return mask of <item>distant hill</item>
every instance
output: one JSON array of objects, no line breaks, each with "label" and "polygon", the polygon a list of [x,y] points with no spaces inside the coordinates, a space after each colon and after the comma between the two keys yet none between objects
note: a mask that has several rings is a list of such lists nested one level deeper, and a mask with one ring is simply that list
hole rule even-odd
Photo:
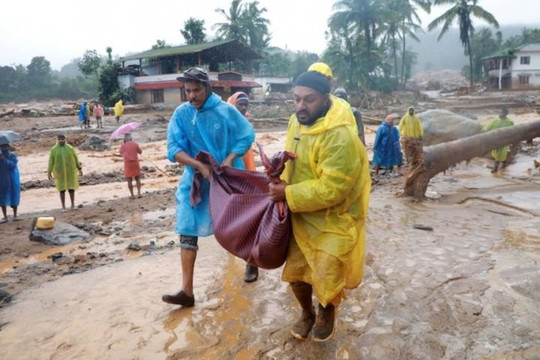
[{"label": "distant hill", "polygon": [[[417,63],[414,69],[415,73],[420,73],[430,71],[437,71],[446,69],[459,70],[464,66],[468,64],[468,58],[464,54],[464,50],[459,40],[459,33],[458,29],[451,29],[444,35],[440,41],[436,41],[441,29],[437,29],[430,32],[426,32],[417,34],[420,40],[420,43],[408,38],[407,47],[418,54]],[[540,24],[533,24],[529,25],[513,25],[503,26],[497,30],[501,31],[503,36],[503,41],[509,37],[521,34],[522,28],[539,28]],[[477,27],[478,30],[483,27]],[[496,29],[492,28],[495,33]]]}]

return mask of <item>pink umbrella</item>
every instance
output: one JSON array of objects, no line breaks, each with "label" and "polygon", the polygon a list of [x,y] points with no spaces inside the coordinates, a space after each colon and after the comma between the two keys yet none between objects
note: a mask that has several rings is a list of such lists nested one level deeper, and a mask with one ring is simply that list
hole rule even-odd
[{"label": "pink umbrella", "polygon": [[115,139],[125,134],[130,132],[139,127],[139,126],[143,124],[139,122],[133,122],[125,124],[122,125],[118,128],[111,134],[110,139],[111,140]]}]

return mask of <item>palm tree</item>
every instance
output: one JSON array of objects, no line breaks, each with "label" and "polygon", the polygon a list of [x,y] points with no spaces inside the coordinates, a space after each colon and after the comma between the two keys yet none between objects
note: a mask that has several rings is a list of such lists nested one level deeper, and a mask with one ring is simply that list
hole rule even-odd
[{"label": "palm tree", "polygon": [[244,6],[241,17],[242,17],[243,27],[246,29],[247,37],[249,41],[248,45],[256,51],[261,51],[267,48],[269,44],[270,38],[268,27],[270,21],[262,16],[268,10],[264,7],[259,9],[259,1],[254,1]]},{"label": "palm tree", "polygon": [[244,25],[242,10],[243,7],[242,0],[232,0],[228,13],[223,9],[220,8],[216,9],[216,12],[224,16],[227,22],[220,23],[216,23],[212,28],[217,28],[217,36],[222,39],[237,39],[246,45],[248,42],[248,38],[247,29]]},{"label": "palm tree", "polygon": [[[381,29],[379,19],[382,7],[382,2],[375,0],[337,0],[333,6],[334,12],[329,19],[328,24],[335,41],[341,38],[342,48],[347,54],[349,64],[357,63],[362,65],[358,71],[355,80],[352,76],[348,76],[351,83],[355,83],[363,78],[363,82],[367,84],[370,78],[374,77],[376,70],[380,65],[380,54],[377,42]],[[332,45],[337,45],[339,41]]]},{"label": "palm tree", "polygon": [[460,40],[465,50],[469,57],[470,83],[470,87],[473,88],[473,63],[471,47],[471,38],[474,31],[474,27],[472,23],[471,15],[485,21],[496,28],[498,28],[499,24],[493,15],[478,5],[478,0],[434,0],[433,5],[454,5],[440,16],[432,21],[428,26],[428,30],[431,31],[443,24],[438,39],[439,41],[446,32],[447,32],[454,20],[458,21],[460,34]]}]

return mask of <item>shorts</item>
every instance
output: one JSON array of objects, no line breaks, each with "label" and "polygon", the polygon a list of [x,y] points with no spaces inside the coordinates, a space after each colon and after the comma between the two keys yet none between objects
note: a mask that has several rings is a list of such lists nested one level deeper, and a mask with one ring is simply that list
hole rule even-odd
[{"label": "shorts", "polygon": [[184,249],[186,249],[198,251],[198,237],[196,236],[184,235],[180,235],[180,247]]}]

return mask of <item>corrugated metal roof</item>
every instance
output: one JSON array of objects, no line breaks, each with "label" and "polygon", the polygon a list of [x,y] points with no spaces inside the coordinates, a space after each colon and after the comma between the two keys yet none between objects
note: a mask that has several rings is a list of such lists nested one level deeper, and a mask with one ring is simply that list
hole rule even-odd
[{"label": "corrugated metal roof", "polygon": [[247,46],[242,44],[236,39],[230,39],[228,40],[222,40],[205,43],[172,47],[168,47],[148,50],[140,53],[133,54],[120,58],[121,61],[144,59],[149,58],[158,58],[175,56],[199,53],[215,48],[223,46],[235,46],[238,53],[249,58],[260,58],[260,55]]},{"label": "corrugated metal roof", "polygon": [[[143,83],[135,84],[134,87],[135,90],[154,90],[170,88],[183,88],[183,83],[179,81],[165,81],[163,82]],[[262,87],[259,83],[250,81],[243,81],[223,80],[218,81],[211,81],[211,86],[216,88],[221,87],[240,87],[249,88]]]}]

